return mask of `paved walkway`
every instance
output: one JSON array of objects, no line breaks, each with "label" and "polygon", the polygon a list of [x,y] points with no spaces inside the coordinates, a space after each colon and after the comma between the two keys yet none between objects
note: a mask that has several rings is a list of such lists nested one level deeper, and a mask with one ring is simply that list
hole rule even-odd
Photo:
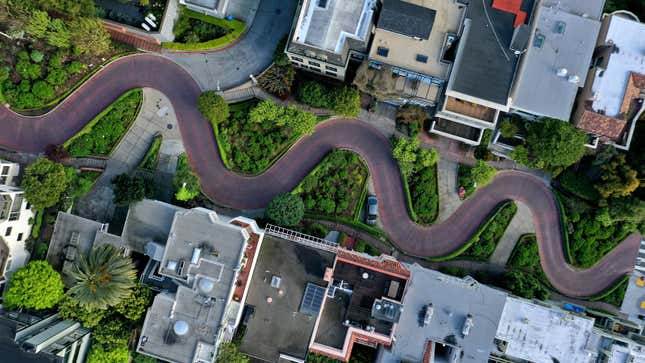
[{"label": "paved walkway", "polygon": [[446,220],[458,209],[462,202],[457,192],[457,175],[458,163],[449,160],[442,157],[439,162],[438,167],[439,207],[439,213],[437,223],[440,223]]},{"label": "paved walkway", "polygon": [[[160,92],[151,88],[143,88],[143,102],[141,111],[128,132],[115,149],[106,163],[105,169],[90,192],[78,200],[74,208],[76,213],[80,216],[104,222],[109,221],[114,213],[115,206],[112,201],[114,196],[111,182],[114,177],[123,173],[129,173],[136,169],[142,160],[149,148],[155,135],[161,132],[163,139],[162,146],[160,150],[160,165],[164,168],[164,173],[176,165],[178,155],[184,151],[174,110],[169,100]],[[161,178],[157,180],[166,180],[169,178]]]},{"label": "paved walkway", "polygon": [[511,221],[490,259],[491,263],[501,266],[505,266],[518,240],[522,235],[530,233],[535,233],[535,229],[533,217],[530,208],[522,202],[516,202],[518,208],[517,212]]},{"label": "paved walkway", "polygon": [[541,178],[520,171],[505,171],[498,173],[493,182],[479,190],[446,220],[428,227],[419,226],[410,220],[397,164],[392,156],[389,140],[376,128],[359,120],[335,119],[318,125],[314,134],[301,139],[272,167],[258,177],[244,177],[225,168],[220,157],[210,122],[203,118],[196,106],[201,90],[190,74],[165,58],[149,55],[137,55],[119,59],[98,73],[50,113],[36,118],[20,116],[5,108],[0,108],[0,145],[21,151],[39,152],[50,144],[61,144],[83,127],[85,123],[115,100],[122,93],[133,87],[152,87],[163,93],[171,100],[177,115],[177,120],[191,164],[201,180],[204,193],[219,203],[241,209],[263,208],[276,194],[289,191],[317,165],[327,153],[336,148],[347,148],[359,154],[369,167],[379,201],[380,217],[385,230],[400,249],[411,255],[420,256],[442,256],[455,250],[468,241],[472,235],[500,201],[515,200],[525,203],[532,210],[543,270],[555,288],[566,295],[579,297],[593,295],[612,285],[633,269],[641,238],[638,234],[631,235],[594,266],[588,269],[580,270],[568,265],[564,253],[558,206],[549,185]]},{"label": "paved walkway", "polygon": [[[250,28],[238,43],[228,48],[210,52],[206,51],[186,53],[165,51],[164,56],[172,60],[187,70],[202,89],[221,90],[232,88],[248,81],[251,74],[258,75],[268,67],[273,61],[273,54],[277,45],[284,35],[288,34],[292,21],[297,1],[277,0],[261,0],[259,4]],[[241,10],[245,7],[254,6],[252,1],[246,0],[236,6]]]}]

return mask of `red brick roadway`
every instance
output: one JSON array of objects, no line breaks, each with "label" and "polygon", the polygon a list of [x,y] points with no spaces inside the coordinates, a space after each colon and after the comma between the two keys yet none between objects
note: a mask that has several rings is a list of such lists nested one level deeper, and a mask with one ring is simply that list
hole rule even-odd
[{"label": "red brick roadway", "polygon": [[601,292],[633,269],[641,236],[633,234],[592,268],[582,270],[571,267],[565,259],[557,206],[549,187],[541,179],[516,171],[500,172],[492,183],[479,191],[467,201],[445,222],[428,227],[420,226],[409,220],[400,175],[388,141],[378,130],[363,122],[355,120],[335,120],[319,125],[313,135],[302,139],[285,156],[266,172],[256,177],[240,176],[226,169],[219,157],[215,139],[209,122],[202,117],[195,106],[200,90],[196,82],[180,67],[165,58],[151,55],[137,55],[120,59],[91,79],[59,106],[46,115],[30,118],[17,115],[4,107],[0,107],[0,146],[22,151],[41,151],[49,144],[61,144],[81,129],[85,124],[127,90],[137,87],[152,87],[167,95],[176,111],[180,129],[188,155],[207,195],[223,204],[242,209],[263,208],[274,195],[291,190],[331,149],[341,147],[353,150],[365,160],[373,176],[376,193],[379,197],[380,216],[387,232],[400,249],[407,253],[418,256],[441,256],[453,251],[466,242],[500,202],[511,199],[520,201],[530,206],[535,222],[542,266],[553,286],[564,294],[575,297],[589,296]]}]

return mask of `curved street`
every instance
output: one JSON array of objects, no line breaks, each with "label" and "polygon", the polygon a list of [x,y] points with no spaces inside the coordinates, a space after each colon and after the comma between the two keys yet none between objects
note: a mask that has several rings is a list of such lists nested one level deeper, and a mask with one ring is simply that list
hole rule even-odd
[{"label": "curved street", "polygon": [[150,55],[138,55],[122,58],[97,74],[59,106],[46,115],[36,118],[19,116],[6,108],[0,108],[0,145],[20,151],[41,151],[49,144],[61,144],[81,129],[84,125],[125,91],[137,87],[155,88],[168,96],[176,112],[181,133],[189,157],[207,195],[220,203],[245,210],[264,207],[274,195],[291,190],[332,148],[342,147],[350,149],[361,155],[369,167],[380,202],[380,215],[386,231],[399,248],[408,253],[419,256],[441,256],[453,251],[465,243],[489,215],[497,204],[508,199],[518,200],[529,206],[534,219],[543,269],[554,287],[565,295],[581,297],[597,294],[613,284],[633,268],[640,241],[640,235],[631,235],[595,266],[585,270],[578,270],[567,264],[564,254],[558,208],[549,187],[541,179],[516,171],[501,172],[490,185],[480,190],[444,222],[428,227],[417,226],[408,216],[400,175],[388,141],[379,131],[366,123],[356,120],[334,120],[319,125],[314,135],[302,139],[279,161],[262,175],[255,177],[244,177],[226,169],[221,160],[210,123],[200,115],[196,105],[201,89],[188,72],[168,59]]}]

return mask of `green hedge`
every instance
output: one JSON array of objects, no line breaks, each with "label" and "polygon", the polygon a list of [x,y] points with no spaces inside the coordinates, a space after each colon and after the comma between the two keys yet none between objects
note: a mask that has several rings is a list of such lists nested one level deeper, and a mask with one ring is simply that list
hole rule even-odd
[{"label": "green hedge", "polygon": [[238,19],[231,20],[221,19],[196,12],[182,7],[181,11],[187,16],[211,24],[232,30],[232,32],[222,37],[205,42],[195,43],[163,42],[162,47],[173,50],[187,51],[198,50],[209,50],[219,48],[227,45],[233,42],[241,36],[246,31],[246,24]]},{"label": "green hedge", "polygon": [[39,210],[40,211],[36,211],[36,213],[34,217],[34,222],[32,226],[31,237],[34,239],[38,238],[40,234],[41,225],[42,225],[43,216],[44,212]]},{"label": "green hedge", "polygon": [[418,217],[415,211],[412,203],[412,199],[408,182],[406,177],[400,171],[400,174],[404,190],[407,208],[411,219],[416,223],[418,223]]},{"label": "green hedge", "polygon": [[480,226],[475,234],[471,237],[469,241],[460,247],[456,250],[447,255],[438,257],[429,257],[425,259],[431,262],[440,262],[450,260],[455,258],[459,256],[465,252],[476,242],[477,242],[480,236],[489,226],[492,223],[496,220],[496,218],[500,213],[508,204],[513,203],[512,201],[508,201],[498,205],[495,210],[491,215],[486,221],[485,223]]},{"label": "green hedge", "polygon": [[162,137],[160,134],[156,134],[153,139],[151,144],[149,148],[141,162],[139,168],[149,171],[153,172],[156,170],[159,158],[159,154],[160,148],[162,141]]},{"label": "green hedge", "polygon": [[[627,284],[629,280],[629,276],[623,276],[616,284],[602,292],[596,295],[587,298],[587,300],[592,301],[602,301],[614,305],[619,306],[622,302]],[[621,291],[620,289],[624,289]]]},{"label": "green hedge", "polygon": [[555,189],[553,192],[556,202],[558,209],[561,232],[563,240],[563,247],[568,264],[573,264],[575,260],[573,256],[571,251],[568,230],[567,232],[568,221],[565,209],[563,203],[562,203],[560,194]]},{"label": "green hedge", "polygon": [[[360,217],[362,209],[363,210],[366,200],[368,191],[367,189],[367,185],[369,177],[369,175],[368,176],[365,180],[363,185],[361,195],[354,212],[353,218],[356,222],[360,222]],[[369,170],[366,165],[365,166],[369,173]]]}]

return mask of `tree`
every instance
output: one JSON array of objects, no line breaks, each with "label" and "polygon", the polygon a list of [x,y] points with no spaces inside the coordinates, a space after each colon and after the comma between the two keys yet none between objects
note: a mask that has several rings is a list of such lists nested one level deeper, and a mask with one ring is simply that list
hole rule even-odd
[{"label": "tree", "polygon": [[436,164],[439,160],[439,153],[433,148],[428,149],[419,149],[417,164],[422,168],[427,168]]},{"label": "tree", "polygon": [[477,187],[482,187],[490,183],[497,171],[496,169],[490,166],[485,162],[481,160],[477,160],[476,166],[471,169],[470,174],[471,172],[471,177],[473,181],[477,183]]},{"label": "tree", "polygon": [[130,337],[132,330],[127,322],[117,317],[107,317],[99,324],[92,329],[92,338],[104,348],[111,350],[123,345],[127,345],[129,337]]},{"label": "tree", "polygon": [[197,176],[193,172],[188,161],[188,159],[185,154],[179,157],[175,174],[173,178],[173,185],[176,191],[175,198],[180,201],[186,201],[191,200],[198,196],[201,192],[200,182]]},{"label": "tree", "polygon": [[110,50],[111,44],[110,35],[103,25],[102,21],[98,19],[86,18],[79,18],[72,22],[71,27],[71,33],[70,42],[75,47],[75,51],[81,54],[85,54],[102,55],[106,53]]},{"label": "tree", "polygon": [[248,116],[250,121],[256,123],[261,123],[266,120],[275,121],[282,112],[281,107],[276,104],[272,99],[268,99],[262,101],[250,110]]},{"label": "tree", "polygon": [[301,198],[297,195],[286,193],[278,195],[271,200],[266,209],[265,213],[267,217],[277,224],[283,226],[288,227],[297,225],[302,219],[304,215],[304,204]]},{"label": "tree", "polygon": [[129,320],[136,321],[142,317],[151,302],[152,296],[152,291],[145,284],[137,283],[132,290],[130,296],[122,301],[117,305],[115,306],[115,310]]},{"label": "tree", "polygon": [[316,82],[311,81],[303,84],[298,88],[297,93],[297,97],[300,102],[304,103],[313,107],[320,108],[325,108],[329,107],[329,98],[328,93],[325,87],[321,84]]},{"label": "tree", "polygon": [[198,108],[202,115],[212,122],[214,126],[226,120],[229,116],[229,110],[228,105],[224,99],[214,91],[205,91],[199,96],[198,103]]},{"label": "tree", "polygon": [[50,25],[51,20],[47,12],[38,10],[34,10],[31,14],[27,23],[25,29],[29,34],[36,38],[41,39],[45,38],[48,32]]},{"label": "tree", "polygon": [[631,197],[627,198],[618,198],[610,200],[609,205],[608,212],[612,222],[630,222],[636,224],[641,224],[645,222],[645,201],[635,197]]},{"label": "tree", "polygon": [[615,154],[613,158],[601,165],[602,172],[600,176],[600,180],[595,185],[595,187],[603,198],[616,197],[626,197],[632,194],[640,185],[640,181],[636,170],[632,169],[626,161],[624,154]]},{"label": "tree", "polygon": [[71,43],[71,34],[70,30],[62,19],[53,19],[49,26],[49,30],[46,37],[48,43],[52,46],[66,49],[70,47]]},{"label": "tree", "polygon": [[70,181],[62,164],[56,163],[44,158],[40,158],[26,168],[21,186],[25,193],[25,197],[33,206],[37,210],[42,210],[55,205],[60,201],[63,194],[67,189]]},{"label": "tree", "polygon": [[503,284],[505,288],[517,295],[529,299],[536,298],[540,300],[548,300],[549,296],[549,292],[535,276],[520,270],[513,270],[504,274],[504,280]]},{"label": "tree", "polygon": [[63,288],[63,283],[60,274],[53,269],[46,261],[33,261],[19,269],[12,275],[8,291],[4,294],[4,303],[7,307],[14,308],[25,308],[38,310],[51,308],[58,303],[64,295]]},{"label": "tree", "polygon": [[95,14],[94,1],[92,0],[31,0],[30,3],[43,10],[52,10],[66,15],[73,18],[81,16],[91,17]]},{"label": "tree", "polygon": [[121,252],[115,247],[105,243],[95,248],[86,256],[82,256],[79,262],[74,267],[70,274],[76,281],[75,285],[67,292],[77,301],[80,306],[90,309],[104,309],[108,307],[118,305],[124,299],[130,296],[136,274],[134,267],[130,258],[122,256]]},{"label": "tree", "polygon": [[77,321],[87,328],[92,328],[96,326],[105,318],[108,313],[108,310],[98,309],[91,309],[81,306],[69,295],[65,295],[58,303],[58,310],[60,317],[64,319]]},{"label": "tree", "polygon": [[114,204],[121,206],[126,206],[141,200],[146,196],[146,189],[147,183],[143,178],[135,177],[131,177],[124,173],[119,175],[118,175],[111,181],[114,186]]},{"label": "tree", "polygon": [[51,99],[54,97],[54,91],[51,85],[50,85],[44,81],[39,80],[39,81],[34,82],[33,86],[32,87],[32,92],[35,96],[44,101]]},{"label": "tree", "polygon": [[394,140],[393,157],[397,160],[402,174],[406,177],[410,176],[416,170],[417,154],[419,147],[419,141],[417,138],[410,140],[406,138],[398,138]]},{"label": "tree", "polygon": [[525,147],[519,146],[516,149],[511,155],[516,161],[530,167],[536,167],[552,171],[561,168],[566,168],[579,160],[585,153],[586,134],[564,121],[549,118],[545,118],[537,122],[533,122],[528,125],[528,130]]},{"label": "tree", "polygon": [[353,88],[349,87],[343,87],[339,89],[332,93],[332,101],[331,99],[332,108],[336,114],[347,117],[357,117],[360,112],[360,95],[359,91]]},{"label": "tree", "polygon": [[111,349],[108,349],[97,343],[93,343],[87,358],[87,363],[128,363],[130,360],[130,353],[127,344],[122,344],[118,346]]},{"label": "tree", "polygon": [[238,348],[235,344],[231,343],[224,343],[219,346],[217,357],[214,363],[248,363],[249,359],[247,356],[240,352]]},{"label": "tree", "polygon": [[515,136],[519,131],[519,127],[510,120],[508,119],[504,119],[506,120],[503,120],[500,126],[500,132],[503,137],[507,138],[511,138]]}]

